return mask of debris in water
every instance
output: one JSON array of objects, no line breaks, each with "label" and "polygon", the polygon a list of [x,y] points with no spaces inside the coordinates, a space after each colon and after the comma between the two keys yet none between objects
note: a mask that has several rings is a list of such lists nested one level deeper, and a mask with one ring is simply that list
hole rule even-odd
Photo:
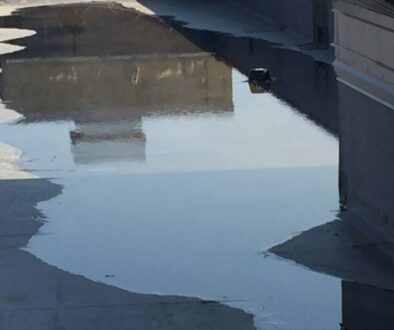
[{"label": "debris in water", "polygon": [[248,81],[251,93],[255,94],[258,93],[263,93],[270,90],[271,84],[273,80],[270,73],[268,69],[262,68],[255,68],[251,70],[249,74]]}]

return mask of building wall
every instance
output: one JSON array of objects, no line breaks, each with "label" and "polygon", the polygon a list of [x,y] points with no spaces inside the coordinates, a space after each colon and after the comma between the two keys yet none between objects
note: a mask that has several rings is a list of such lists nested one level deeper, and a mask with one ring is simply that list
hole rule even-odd
[{"label": "building wall", "polygon": [[347,207],[347,211],[355,215],[378,234],[383,234],[389,240],[394,240],[394,205],[393,201],[394,191],[394,150],[393,146],[394,136],[394,111],[380,103],[344,84],[339,84],[339,105],[340,145],[341,161],[340,170],[342,179],[341,186],[341,193],[344,203]]},{"label": "building wall", "polygon": [[[385,83],[394,84],[394,20],[392,16],[388,16],[359,5],[342,0],[335,3],[335,25],[336,33],[335,37],[336,55],[336,60],[374,78],[378,79]],[[394,5],[393,7],[393,14],[394,16]]]},{"label": "building wall", "polygon": [[335,39],[336,57],[335,66],[339,82],[339,125],[340,147],[340,195],[342,203],[349,215],[355,215],[360,229],[367,228],[366,233],[394,241],[394,205],[392,201],[394,194],[394,128],[394,18],[373,7],[378,1],[368,1],[350,2],[346,0],[340,0],[335,3]]}]

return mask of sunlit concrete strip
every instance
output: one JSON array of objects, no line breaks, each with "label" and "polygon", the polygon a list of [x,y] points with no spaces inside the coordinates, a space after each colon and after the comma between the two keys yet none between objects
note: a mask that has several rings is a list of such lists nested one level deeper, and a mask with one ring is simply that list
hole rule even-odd
[{"label": "sunlit concrete strip", "polygon": [[[36,177],[30,173],[22,169],[16,164],[22,156],[22,151],[9,145],[0,142],[0,180],[21,179],[31,179]],[[30,36],[35,34],[35,31],[28,30],[14,29],[0,28],[0,54],[5,54],[14,52],[23,49],[24,47],[7,44],[4,41]],[[13,110],[7,109],[4,103],[0,101],[0,124],[3,124],[21,119],[24,116]]]},{"label": "sunlit concrete strip", "polygon": [[16,163],[21,159],[22,155],[22,151],[9,145],[0,142],[0,180],[21,179],[31,179],[36,177],[30,173],[20,168]]},{"label": "sunlit concrete strip", "polygon": [[24,117],[16,111],[4,108],[3,109],[1,103],[0,105],[0,124],[8,123],[9,122],[14,122]]},{"label": "sunlit concrete strip", "polygon": [[[23,118],[23,115],[11,109],[7,109],[6,105],[0,100],[0,124],[11,123],[9,122],[14,122]],[[1,74],[3,72],[1,68],[0,71]]]},{"label": "sunlit concrete strip", "polygon": [[[35,31],[30,30],[26,30],[11,28],[0,28],[0,55],[16,52],[21,50],[25,47],[10,44],[5,42],[6,41],[27,37],[35,34]],[[0,7],[1,9],[1,4]],[[1,123],[1,118],[0,121]]]},{"label": "sunlit concrete strip", "polygon": [[[23,179],[31,179],[37,177],[19,167],[17,163],[21,158],[23,154],[21,150],[6,144],[0,142],[0,180]],[[0,54],[7,54],[22,50],[24,47],[9,44],[4,41],[8,41],[34,35],[36,31],[11,28],[0,28]],[[7,109],[4,103],[0,99],[0,124],[3,124],[19,120],[24,117],[16,111],[9,109]]]},{"label": "sunlit concrete strip", "polygon": [[8,41],[16,39],[18,39],[30,36],[35,34],[37,32],[30,30],[23,29],[9,28],[0,28],[0,42]]}]

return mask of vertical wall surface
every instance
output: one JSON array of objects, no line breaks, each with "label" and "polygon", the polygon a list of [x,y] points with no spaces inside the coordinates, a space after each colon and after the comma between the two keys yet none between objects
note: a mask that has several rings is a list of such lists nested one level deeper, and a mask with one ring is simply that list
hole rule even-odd
[{"label": "vertical wall surface", "polygon": [[340,143],[341,155],[342,191],[348,211],[353,213],[370,225],[372,229],[392,240],[394,232],[394,205],[393,201],[394,191],[394,150],[393,146],[394,136],[394,111],[380,103],[344,84],[339,84],[340,124]]},{"label": "vertical wall surface", "polygon": [[342,203],[347,207],[348,212],[369,225],[369,231],[378,233],[388,240],[394,241],[394,178],[393,174],[394,166],[394,18],[382,11],[380,6],[375,8],[377,1],[368,1],[352,2],[340,0],[335,3],[335,39],[336,57],[335,66],[339,82],[339,114],[341,162],[340,167],[340,187]]}]

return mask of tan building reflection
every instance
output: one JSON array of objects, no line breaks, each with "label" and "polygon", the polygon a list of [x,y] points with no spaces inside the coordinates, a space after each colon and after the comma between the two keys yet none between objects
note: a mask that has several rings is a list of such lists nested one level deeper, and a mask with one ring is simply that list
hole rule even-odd
[{"label": "tan building reflection", "polygon": [[[130,33],[129,28],[125,30],[125,36],[117,35],[118,43],[113,40],[100,43],[89,24],[98,25],[92,17],[113,15],[112,11],[101,6],[84,11],[85,6],[77,5],[72,11],[58,6],[39,11],[27,10],[23,14],[25,25],[33,24],[39,33],[31,38],[25,52],[3,60],[3,68],[1,92],[3,99],[9,103],[9,107],[23,114],[27,121],[47,121],[70,120],[75,122],[76,128],[70,134],[74,159],[78,163],[125,160],[144,161],[146,138],[141,126],[143,117],[162,115],[185,115],[190,113],[213,112],[232,112],[232,75],[231,68],[208,53],[201,51],[179,33],[169,32],[170,28],[159,20],[143,16],[139,18],[138,30],[150,34],[154,31],[162,40],[157,39],[157,43],[147,40],[143,35]],[[56,47],[45,48],[52,39],[51,33],[54,37],[60,33],[60,50],[53,52]],[[134,12],[127,12],[128,19],[137,19]],[[109,24],[108,30],[120,29],[111,25],[120,23],[115,21]],[[39,45],[42,49],[42,56],[36,58]],[[71,30],[79,32],[72,38],[68,35]],[[31,18],[40,15],[39,24]],[[42,27],[49,28],[49,32],[41,33]],[[129,47],[129,53],[125,55],[126,43]],[[57,31],[59,27],[66,30],[62,32]],[[74,54],[87,54],[80,57]],[[126,15],[122,10],[121,15]]]}]

